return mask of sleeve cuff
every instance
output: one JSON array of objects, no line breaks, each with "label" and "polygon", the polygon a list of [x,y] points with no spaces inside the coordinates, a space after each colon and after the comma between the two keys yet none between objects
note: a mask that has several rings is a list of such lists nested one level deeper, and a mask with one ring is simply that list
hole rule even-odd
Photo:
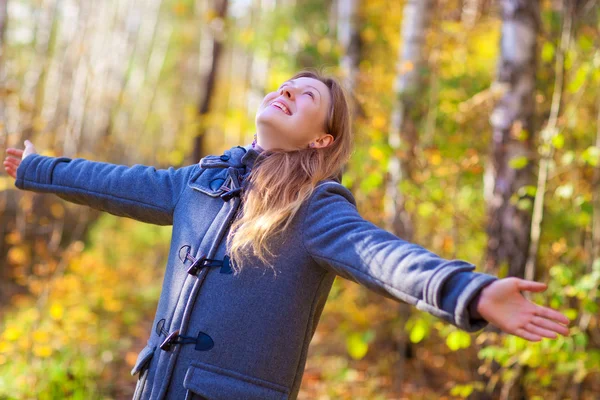
[{"label": "sleeve cuff", "polygon": [[451,276],[445,283],[442,289],[441,300],[441,308],[448,312],[452,313],[455,325],[464,330],[473,332],[483,328],[489,323],[476,312],[477,302],[483,288],[498,279],[497,277],[483,273],[471,272],[460,272]]}]

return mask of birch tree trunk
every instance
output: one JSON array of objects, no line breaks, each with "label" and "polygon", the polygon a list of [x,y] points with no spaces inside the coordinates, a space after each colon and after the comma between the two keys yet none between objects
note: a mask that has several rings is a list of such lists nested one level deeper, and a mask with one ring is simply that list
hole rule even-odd
[{"label": "birch tree trunk", "polygon": [[491,116],[491,124],[493,128],[493,138],[491,146],[491,162],[487,165],[485,177],[485,191],[488,210],[486,272],[497,272],[500,265],[507,264],[509,276],[524,277],[525,267],[530,240],[531,210],[531,196],[526,193],[526,188],[532,185],[533,178],[534,108],[535,101],[536,39],[539,29],[539,1],[505,0],[501,3],[503,19],[501,46],[501,58],[499,64],[497,82],[503,88],[504,92]]},{"label": "birch tree trunk", "polygon": [[[486,167],[484,186],[488,217],[487,233],[488,237],[485,268],[488,273],[498,273],[499,266],[507,266],[507,275],[523,278],[530,245],[531,213],[532,197],[526,189],[534,183],[533,168],[535,120],[534,113],[537,58],[537,35],[540,28],[539,0],[530,1],[518,0],[503,0],[501,4],[503,21],[499,61],[496,84],[503,92],[490,120],[493,131],[491,147],[491,160]],[[492,393],[480,393],[478,399],[506,398],[509,394],[516,400],[523,397],[520,376],[525,373],[524,367],[517,365],[512,378],[501,388],[496,384]],[[491,368],[493,375],[499,374],[500,365],[494,363]]]},{"label": "birch tree trunk", "polygon": [[[7,17],[8,19],[7,8],[8,0],[0,0],[0,85],[5,86],[6,80],[6,75],[4,61],[5,37]],[[8,230],[8,221],[12,213],[7,213],[9,196],[8,191],[4,190],[0,192],[0,239],[5,237]],[[4,97],[6,96],[0,96],[0,122],[2,125],[0,139],[0,148],[4,149],[9,146],[7,142],[8,134],[6,129],[5,118],[6,107]],[[0,276],[0,292],[6,292],[5,285],[7,273],[4,260],[7,249],[4,238],[0,243]],[[5,299],[0,296],[0,301]]]},{"label": "birch tree trunk", "polygon": [[344,52],[340,63],[344,79],[344,84],[350,95],[353,111],[356,111],[357,103],[354,92],[357,84],[359,69],[359,64],[361,57],[361,46],[359,23],[359,14],[360,0],[337,0],[337,36],[338,42],[342,45]]}]

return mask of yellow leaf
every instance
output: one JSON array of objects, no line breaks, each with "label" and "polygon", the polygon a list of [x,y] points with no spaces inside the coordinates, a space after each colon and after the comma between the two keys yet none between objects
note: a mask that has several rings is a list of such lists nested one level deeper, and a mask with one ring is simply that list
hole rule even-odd
[{"label": "yellow leaf", "polygon": [[384,127],[385,129],[386,123],[386,119],[382,114],[378,113],[372,117],[372,123],[373,127],[379,130],[383,130]]},{"label": "yellow leaf", "polygon": [[54,216],[56,218],[62,218],[64,215],[64,211],[65,213],[64,207],[59,203],[55,203],[51,205],[50,209],[52,216]]},{"label": "yellow leaf", "polygon": [[5,330],[4,335],[4,337],[9,341],[14,341],[18,339],[21,335],[22,333],[23,332],[16,327],[9,327]]},{"label": "yellow leaf", "polygon": [[9,233],[5,236],[5,242],[10,245],[14,245],[22,241],[22,239],[21,235],[18,231],[14,231]]},{"label": "yellow leaf", "polygon": [[104,307],[107,311],[116,312],[121,311],[123,307],[122,308],[122,303],[117,300],[113,299],[109,299],[104,303]]},{"label": "yellow leaf", "polygon": [[404,74],[413,70],[414,70],[414,63],[408,60],[405,61],[400,64],[400,74]]},{"label": "yellow leaf", "polygon": [[48,332],[47,331],[37,330],[33,332],[33,338],[35,342],[43,343],[47,343],[48,342],[50,337]]},{"label": "yellow leaf", "polygon": [[29,258],[29,256],[26,250],[26,246],[16,246],[9,249],[8,253],[7,258],[10,263],[17,264],[24,264],[28,262]]},{"label": "yellow leaf", "polygon": [[454,248],[454,242],[452,237],[447,235],[443,238],[442,247],[445,252],[451,252]]},{"label": "yellow leaf", "polygon": [[317,45],[317,49],[319,53],[320,54],[325,54],[330,52],[331,50],[331,41],[327,38],[323,38],[318,41]]},{"label": "yellow leaf", "polygon": [[173,13],[179,16],[185,15],[187,11],[187,7],[184,3],[180,2],[178,3],[176,3],[173,7]]},{"label": "yellow leaf", "polygon": [[439,152],[434,152],[430,155],[429,159],[430,163],[435,166],[436,166],[440,165],[442,160],[441,156]]},{"label": "yellow leaf", "polygon": [[45,345],[41,346],[35,346],[33,350],[33,352],[36,356],[41,357],[43,358],[48,357],[52,354],[53,350],[52,349],[49,345]]},{"label": "yellow leaf", "polygon": [[378,147],[372,146],[369,149],[369,154],[371,158],[375,160],[380,161],[384,158],[384,155],[382,151]]},{"label": "yellow leaf", "polygon": [[64,308],[59,304],[55,303],[51,305],[50,310],[50,314],[52,318],[56,320],[61,319],[64,314]]}]

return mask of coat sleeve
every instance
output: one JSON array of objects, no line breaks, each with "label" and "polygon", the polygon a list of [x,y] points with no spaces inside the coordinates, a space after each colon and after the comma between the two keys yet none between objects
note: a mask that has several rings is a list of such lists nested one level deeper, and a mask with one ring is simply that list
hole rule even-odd
[{"label": "coat sleeve", "polygon": [[187,184],[189,176],[200,166],[194,165],[176,169],[172,167],[158,170],[153,167],[140,165],[127,166],[87,160],[79,158],[55,157],[32,154],[22,160],[17,170],[15,185],[19,189],[56,194],[65,200],[117,215],[159,225],[171,225],[173,220],[173,212],[180,196]]},{"label": "coat sleeve", "polygon": [[319,185],[310,197],[302,225],[303,242],[307,251],[318,264],[342,277],[353,281],[386,297],[411,304],[468,332],[480,330],[489,323],[485,320],[469,316],[469,304],[482,288],[498,278],[487,274],[474,272],[475,266],[463,260],[446,260],[419,246],[406,241],[362,218],[358,212],[354,198],[350,191],[339,183],[327,182]]}]

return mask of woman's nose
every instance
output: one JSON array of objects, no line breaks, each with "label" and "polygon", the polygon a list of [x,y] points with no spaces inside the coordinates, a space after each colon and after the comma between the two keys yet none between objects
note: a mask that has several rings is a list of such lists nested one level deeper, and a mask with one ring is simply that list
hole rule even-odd
[{"label": "woman's nose", "polygon": [[287,88],[283,88],[281,92],[281,94],[288,98],[293,99],[294,95],[292,91]]}]

